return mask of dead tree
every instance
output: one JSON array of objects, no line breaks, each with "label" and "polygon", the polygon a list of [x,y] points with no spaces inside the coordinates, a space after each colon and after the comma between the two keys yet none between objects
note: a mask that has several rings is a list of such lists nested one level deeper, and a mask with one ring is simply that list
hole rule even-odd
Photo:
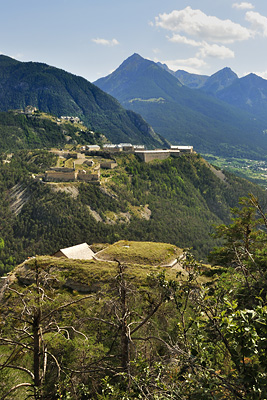
[{"label": "dead tree", "polygon": [[[50,351],[47,345],[46,336],[52,333],[56,335],[64,334],[69,339],[71,330],[74,334],[80,335],[86,340],[86,335],[75,329],[74,325],[62,326],[59,321],[61,312],[73,305],[80,302],[93,297],[94,295],[79,297],[74,300],[63,301],[60,305],[55,297],[50,297],[51,291],[48,283],[50,278],[48,274],[43,274],[38,264],[37,260],[35,260],[33,275],[34,275],[34,282],[26,288],[22,289],[8,285],[5,291],[6,300],[3,304],[2,309],[6,316],[9,325],[6,329],[4,321],[2,323],[0,337],[0,345],[4,350],[5,356],[0,356],[0,372],[4,370],[18,370],[24,373],[28,377],[27,382],[20,382],[12,387],[0,397],[0,400],[4,400],[13,392],[22,388],[28,387],[31,394],[35,400],[40,400],[44,399],[43,388],[46,378],[48,368],[48,360],[53,361],[57,371],[57,381],[59,381],[62,369],[60,362],[55,354]],[[8,313],[4,310],[9,307]],[[31,362],[26,361],[30,358]]]},{"label": "dead tree", "polygon": [[[157,293],[152,296],[145,290],[140,290],[133,285],[126,276],[127,266],[122,264],[119,260],[114,260],[118,263],[117,272],[114,281],[114,286],[112,290],[111,300],[105,304],[103,311],[106,317],[89,317],[90,320],[98,321],[100,326],[104,324],[111,327],[113,332],[111,342],[110,349],[106,357],[111,356],[113,361],[115,355],[113,349],[116,342],[119,350],[118,357],[120,361],[120,366],[118,372],[122,372],[125,374],[129,388],[132,378],[131,363],[135,358],[136,351],[134,351],[135,347],[134,343],[137,339],[140,343],[140,339],[137,335],[145,325],[150,322],[152,318],[157,312],[161,306],[167,299],[167,291],[157,284]],[[145,303],[148,307],[143,307]],[[107,316],[107,309],[108,311],[108,319]]]}]

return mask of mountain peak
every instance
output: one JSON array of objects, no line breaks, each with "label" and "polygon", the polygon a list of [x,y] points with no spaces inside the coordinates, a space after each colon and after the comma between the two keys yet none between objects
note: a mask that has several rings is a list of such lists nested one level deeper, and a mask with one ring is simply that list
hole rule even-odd
[{"label": "mountain peak", "polygon": [[267,81],[254,73],[251,73],[239,79],[237,79],[229,86],[222,90],[218,94],[218,98],[234,106],[238,107],[256,115],[258,118],[262,118],[264,121],[266,117],[267,101]]},{"label": "mountain peak", "polygon": [[267,81],[265,79],[259,76],[254,73],[251,73],[247,75],[240,79],[246,80],[250,80],[252,81],[259,80],[257,81],[263,80]]},{"label": "mountain peak", "polygon": [[237,74],[233,71],[232,70],[230,67],[224,67],[224,68],[216,72],[215,74],[211,75],[211,77],[214,76],[222,75],[226,76],[226,75],[231,77],[238,78]]},{"label": "mountain peak", "polygon": [[234,73],[230,67],[225,67],[218,71],[218,72],[222,71],[226,71],[232,73]]},{"label": "mountain peak", "polygon": [[205,83],[202,89],[207,92],[213,94],[214,94],[224,89],[232,84],[238,77],[236,73],[232,71],[230,67],[226,67],[218,71],[209,77]]},{"label": "mountain peak", "polygon": [[136,53],[133,54],[125,60],[122,63],[119,67],[118,69],[122,68],[120,67],[130,66],[134,68],[139,65],[144,63],[145,64],[150,63],[152,62],[146,59],[145,59],[138,54]]},{"label": "mountain peak", "polygon": [[134,53],[126,59],[126,61],[131,59],[132,60],[136,59],[139,60],[144,60],[143,56],[142,58],[138,53]]},{"label": "mountain peak", "polygon": [[96,85],[119,100],[123,104],[138,97],[141,89],[143,99],[151,99],[155,97],[156,101],[161,101],[164,99],[171,98],[170,92],[172,93],[174,88],[178,86],[182,86],[178,79],[173,76],[163,68],[153,61],[146,59],[135,53],[124,61],[116,70],[106,77],[100,79],[95,82]]}]

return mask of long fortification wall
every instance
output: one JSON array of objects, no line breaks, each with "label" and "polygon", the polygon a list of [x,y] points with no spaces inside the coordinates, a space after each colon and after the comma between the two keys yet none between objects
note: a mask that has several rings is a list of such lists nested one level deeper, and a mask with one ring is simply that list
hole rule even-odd
[{"label": "long fortification wall", "polygon": [[47,171],[45,176],[45,180],[49,182],[58,181],[62,181],[66,182],[71,181],[75,181],[76,179],[75,171],[67,172],[49,171]]},{"label": "long fortification wall", "polygon": [[167,150],[163,150],[155,151],[157,150],[154,150],[150,151],[136,151],[135,154],[139,156],[142,161],[147,162],[149,162],[156,159],[161,160],[167,159],[170,155],[169,151]]},{"label": "long fortification wall", "polygon": [[81,171],[79,171],[77,175],[77,180],[82,181],[88,182],[91,181],[99,181],[100,177],[100,173],[95,173],[89,174],[91,173],[85,173]]}]

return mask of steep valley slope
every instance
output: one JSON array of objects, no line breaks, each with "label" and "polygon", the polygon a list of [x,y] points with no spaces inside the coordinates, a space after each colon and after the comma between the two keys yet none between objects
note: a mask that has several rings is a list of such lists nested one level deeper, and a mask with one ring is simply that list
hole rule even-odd
[{"label": "steep valley slope", "polygon": [[[44,151],[32,151],[24,150],[14,154],[9,163],[1,164],[0,169],[1,192],[0,197],[0,227],[5,246],[1,251],[1,272],[7,271],[27,257],[37,254],[51,254],[59,249],[81,243],[112,243],[120,239],[131,240],[167,242],[182,248],[191,247],[198,257],[205,257],[217,241],[211,237],[214,225],[230,222],[230,207],[237,206],[239,197],[252,192],[259,197],[264,197],[264,191],[252,183],[227,173],[223,174],[213,170],[208,163],[197,154],[148,163],[141,162],[135,155],[116,155],[117,167],[112,170],[101,170],[101,184],[87,183],[46,183],[32,178],[32,174],[36,175],[55,163],[55,155]],[[16,186],[28,193],[18,213],[12,211],[12,195]]]}]

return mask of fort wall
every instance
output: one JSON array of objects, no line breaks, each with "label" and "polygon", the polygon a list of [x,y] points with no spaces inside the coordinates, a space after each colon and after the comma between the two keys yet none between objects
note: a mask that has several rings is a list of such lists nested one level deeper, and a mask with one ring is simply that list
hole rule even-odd
[{"label": "fort wall", "polygon": [[170,154],[169,150],[154,150],[148,151],[150,150],[146,150],[142,151],[136,151],[135,153],[141,160],[145,162],[149,162],[156,159],[160,160],[164,160],[168,158],[170,155]]},{"label": "fort wall", "polygon": [[68,171],[64,172],[55,171],[51,170],[52,171],[46,171],[45,177],[45,181],[50,182],[58,181],[65,182],[74,181],[76,180],[76,176],[75,171],[71,170],[69,173]]}]

